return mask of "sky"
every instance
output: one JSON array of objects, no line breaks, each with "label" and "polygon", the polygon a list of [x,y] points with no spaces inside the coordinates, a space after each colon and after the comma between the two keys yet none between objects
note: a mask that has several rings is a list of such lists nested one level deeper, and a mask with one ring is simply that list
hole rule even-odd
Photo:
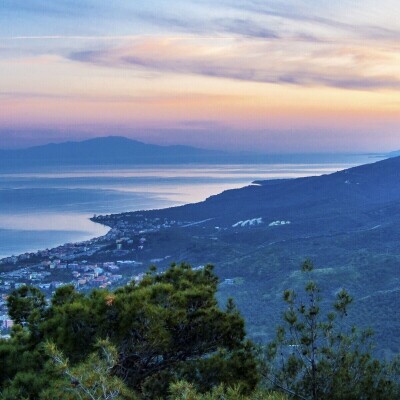
[{"label": "sky", "polygon": [[314,152],[380,152],[400,149],[400,2],[396,0],[218,0],[63,0],[51,1],[29,0],[0,0],[0,148],[25,147],[44,143],[86,139],[99,136],[120,135],[150,143],[191,145],[199,147],[272,153]]}]

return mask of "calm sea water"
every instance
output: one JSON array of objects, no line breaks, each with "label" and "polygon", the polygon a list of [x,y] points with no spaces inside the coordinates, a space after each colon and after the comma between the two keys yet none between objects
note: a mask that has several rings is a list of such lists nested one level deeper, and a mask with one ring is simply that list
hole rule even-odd
[{"label": "calm sea water", "polygon": [[162,208],[192,202],[202,201],[211,195],[219,193],[227,189],[243,187],[258,179],[291,178],[329,173],[368,161],[358,159],[351,163],[343,164],[249,165],[165,166],[118,168],[69,169],[54,171],[48,170],[32,173],[14,173],[0,174],[0,258],[31,251],[53,247],[64,243],[85,240],[105,234],[108,229],[88,219],[95,214],[105,214],[148,209]]}]

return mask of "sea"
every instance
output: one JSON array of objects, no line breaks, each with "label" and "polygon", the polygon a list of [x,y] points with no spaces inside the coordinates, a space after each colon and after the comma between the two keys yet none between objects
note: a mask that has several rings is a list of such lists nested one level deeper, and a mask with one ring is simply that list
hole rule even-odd
[{"label": "sea", "polygon": [[366,156],[357,156],[345,163],[238,165],[188,165],[112,167],[73,167],[45,168],[36,171],[0,173],[0,258],[54,247],[62,244],[87,240],[107,233],[108,227],[92,222],[88,219],[94,215],[163,208],[202,201],[225,190],[251,185],[254,180],[293,178],[326,174],[357,165],[375,161]]}]

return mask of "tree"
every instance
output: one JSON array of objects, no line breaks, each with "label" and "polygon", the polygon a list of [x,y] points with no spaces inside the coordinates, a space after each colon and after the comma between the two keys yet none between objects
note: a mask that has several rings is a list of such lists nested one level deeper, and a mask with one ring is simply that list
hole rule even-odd
[{"label": "tree", "polygon": [[1,398],[5,400],[10,399],[23,398],[34,398],[48,382],[49,378],[41,374],[45,360],[42,349],[38,345],[41,339],[40,325],[43,321],[46,310],[46,304],[45,297],[39,289],[27,286],[23,286],[13,291],[8,298],[8,304],[9,314],[15,323],[12,330],[11,340],[0,340],[0,378]]},{"label": "tree", "polygon": [[[371,354],[372,347],[370,330],[360,331],[354,327],[348,328],[345,323],[349,307],[353,300],[344,288],[338,292],[333,306],[333,310],[325,315],[321,310],[321,299],[318,286],[312,279],[305,284],[305,299],[301,299],[293,290],[285,290],[283,297],[288,307],[283,316],[284,326],[278,326],[276,339],[269,344],[266,356],[266,363],[263,370],[263,376],[273,388],[277,388],[297,398],[317,400],[326,399],[383,399],[394,398],[398,387],[395,381],[390,378],[388,365],[373,358]],[[310,275],[314,269],[311,261],[305,261],[302,267],[303,274]]]},{"label": "tree", "polygon": [[45,312],[46,302],[44,294],[37,288],[29,286],[22,286],[11,293],[7,301],[9,314],[13,321],[17,324],[28,327],[32,334],[38,334],[38,325],[42,320]]},{"label": "tree", "polygon": [[[132,390],[142,394],[144,398],[154,398],[167,395],[170,382],[182,379],[189,381],[201,392],[221,383],[228,385],[239,384],[243,392],[251,391],[258,382],[257,368],[253,345],[245,337],[244,321],[231,300],[225,310],[220,308],[216,299],[218,279],[210,265],[201,270],[193,270],[188,264],[174,265],[162,274],[152,268],[140,283],[133,282],[114,291],[104,290],[94,290],[87,294],[78,293],[72,286],[57,289],[48,306],[41,301],[42,295],[38,289],[27,288],[12,295],[9,305],[16,322],[15,332],[22,331],[20,336],[13,334],[10,342],[11,348],[4,349],[3,387],[12,387],[19,373],[32,373],[45,382],[44,387],[51,384],[55,370],[47,367],[50,354],[43,351],[43,344],[51,341],[64,360],[68,358],[68,372],[85,362],[96,352],[98,340],[108,339],[117,352],[117,361],[110,371],[112,377],[120,379]],[[23,396],[34,399],[39,396],[38,387],[26,385]],[[37,359],[40,367],[31,360],[21,371],[22,359],[30,359],[31,354],[41,355]],[[12,350],[22,348],[21,354]]]},{"label": "tree", "polygon": [[262,390],[256,390],[252,393],[248,395],[243,394],[240,386],[229,387],[227,388],[222,385],[217,386],[207,393],[199,393],[192,384],[184,381],[180,381],[170,385],[170,394],[169,399],[172,400],[287,400],[286,395],[275,392],[273,393]]},{"label": "tree", "polygon": [[218,383],[242,382],[243,388],[250,389],[254,387],[258,380],[252,345],[245,338],[244,322],[237,310],[230,304],[226,311],[220,309],[215,297],[218,279],[214,274],[211,265],[199,271],[195,271],[187,264],[173,266],[164,273],[150,272],[138,286],[129,285],[116,292],[113,305],[120,316],[115,322],[115,339],[121,356],[118,374],[126,379],[133,388],[140,387],[152,397],[154,393],[163,394],[168,390],[169,382],[178,379],[188,379],[192,382],[196,382],[196,387],[203,391]]},{"label": "tree", "polygon": [[48,385],[52,378],[51,370],[47,375],[43,373],[44,366],[46,361],[44,354],[40,346],[34,345],[32,342],[31,334],[28,329],[19,325],[14,325],[12,332],[11,340],[0,340],[0,399],[5,400],[24,399],[37,398],[39,392]]},{"label": "tree", "polygon": [[107,340],[101,340],[97,342],[97,351],[89,356],[85,361],[72,368],[69,362],[53,343],[49,342],[45,344],[45,350],[58,374],[59,378],[54,380],[50,388],[43,391],[40,396],[40,400],[51,400],[57,398],[62,398],[66,400],[112,400],[116,399],[121,400],[135,400],[137,398],[118,377],[112,375],[112,371],[118,361],[118,356],[115,347]]}]

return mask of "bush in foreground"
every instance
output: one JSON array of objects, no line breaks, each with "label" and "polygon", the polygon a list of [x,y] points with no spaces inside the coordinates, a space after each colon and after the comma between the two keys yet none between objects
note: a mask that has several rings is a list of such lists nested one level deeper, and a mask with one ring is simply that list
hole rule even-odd
[{"label": "bush in foreground", "polygon": [[43,294],[37,289],[24,287],[13,291],[8,300],[10,316],[17,322],[10,341],[0,343],[2,362],[0,369],[0,383],[4,392],[10,391],[10,398],[37,398],[41,392],[59,378],[58,368],[54,368],[54,354],[49,353],[48,343],[54,346],[52,351],[68,361],[68,371],[79,368],[97,351],[99,340],[108,340],[115,350],[116,362],[110,370],[111,375],[123,381],[127,388],[151,399],[167,395],[170,383],[183,379],[194,384],[197,390],[204,392],[222,383],[228,386],[239,384],[244,393],[253,390],[258,381],[257,367],[252,344],[246,340],[243,320],[231,300],[224,311],[219,307],[215,298],[218,280],[210,265],[201,270],[193,270],[188,264],[172,265],[164,274],[151,269],[140,283],[131,283],[114,291],[95,290],[88,294],[79,293],[71,286],[60,287],[55,293],[48,308],[43,306]]}]

